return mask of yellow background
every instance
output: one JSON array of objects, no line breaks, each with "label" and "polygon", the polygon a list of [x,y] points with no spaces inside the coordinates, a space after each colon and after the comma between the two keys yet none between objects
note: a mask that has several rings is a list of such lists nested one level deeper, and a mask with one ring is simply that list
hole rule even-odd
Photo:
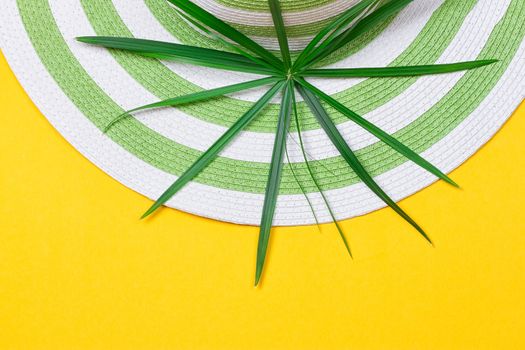
[{"label": "yellow background", "polygon": [[343,222],[356,259],[350,261],[335,230],[327,224],[320,231],[315,227],[275,228],[262,288],[253,288],[257,228],[226,224],[167,209],[146,222],[137,219],[151,201],[116,182],[84,158],[58,134],[36,108],[16,80],[4,59],[0,56],[0,92],[0,349],[445,349],[525,349],[525,256],[524,167],[525,104],[487,146],[451,175],[464,187],[458,191],[440,182],[400,203],[430,232],[437,248],[432,248],[389,209]]}]

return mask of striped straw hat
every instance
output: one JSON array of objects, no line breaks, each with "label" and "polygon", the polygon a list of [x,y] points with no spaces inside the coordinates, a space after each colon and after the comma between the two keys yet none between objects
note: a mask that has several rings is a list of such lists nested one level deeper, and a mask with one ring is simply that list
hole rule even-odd
[{"label": "striped straw hat", "polygon": [[[122,184],[154,200],[264,92],[256,89],[203,103],[140,113],[117,124],[106,134],[101,131],[107,123],[125,110],[162,99],[253,79],[252,75],[155,60],[75,42],[75,37],[86,35],[130,36],[216,48],[221,45],[187,22],[164,0],[131,1],[127,0],[5,0],[0,16],[1,47],[13,70],[33,101],[59,132],[81,153]],[[415,0],[400,13],[325,60],[324,64],[333,67],[376,67],[456,62],[495,57],[500,63],[472,71],[414,78],[352,79],[311,79],[313,83],[418,152],[445,172],[450,172],[464,162],[495,134],[525,96],[525,0]],[[214,219],[245,224],[259,224],[277,120],[279,100],[275,100],[210,166],[167,203],[171,207]],[[337,218],[342,220],[383,207],[384,203],[362,184],[339,155],[303,102],[298,102],[306,150],[316,176]],[[436,178],[410,162],[341,115],[332,113],[342,134],[377,181],[393,199],[399,200],[430,185]],[[244,32],[269,49],[276,50],[278,46],[267,0],[191,0],[200,6]],[[292,51],[300,50],[317,31],[343,11],[355,4],[357,0],[281,0]],[[312,224],[314,218],[307,202],[289,168],[284,167],[274,225]],[[297,163],[297,172],[321,222],[330,221],[330,216],[321,197],[309,178],[297,140],[297,133],[292,129],[287,145],[291,163]]]}]

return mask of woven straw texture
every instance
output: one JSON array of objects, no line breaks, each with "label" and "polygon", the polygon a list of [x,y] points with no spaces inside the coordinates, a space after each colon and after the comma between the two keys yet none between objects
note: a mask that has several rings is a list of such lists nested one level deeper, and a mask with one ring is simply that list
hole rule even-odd
[{"label": "woven straw texture", "polygon": [[[16,75],[37,106],[62,135],[87,158],[129,188],[155,199],[264,92],[257,89],[198,104],[143,113],[119,123],[106,135],[100,130],[113,118],[127,109],[174,96],[252,79],[253,75],[221,71],[176,63],[169,63],[89,46],[75,41],[75,36],[90,35],[130,36],[224,49],[182,20],[165,0],[130,1],[126,0],[7,0],[1,13],[0,31],[2,49]],[[322,64],[332,67],[394,66],[453,62],[496,57],[501,62],[474,71],[418,78],[374,79],[310,79],[313,83],[403,142],[447,173],[455,169],[493,136],[525,96],[525,0],[416,0],[398,15],[325,60]],[[237,223],[258,225],[260,218],[278,111],[277,98],[203,173],[168,202],[169,206],[206,217]],[[314,120],[301,100],[299,104],[307,153],[317,177],[338,220],[361,215],[385,205],[357,179]],[[345,138],[377,181],[393,199],[399,200],[424,188],[436,179],[392,150],[333,110],[328,109]],[[273,51],[278,47],[266,0],[193,0],[199,5],[235,26]],[[283,0],[282,5],[293,51],[302,48],[318,29],[356,2],[351,0]],[[311,210],[289,168],[285,165],[274,225],[312,224],[314,220]],[[321,222],[330,221],[330,216],[304,165],[296,134],[292,128],[288,144],[290,158]]]}]

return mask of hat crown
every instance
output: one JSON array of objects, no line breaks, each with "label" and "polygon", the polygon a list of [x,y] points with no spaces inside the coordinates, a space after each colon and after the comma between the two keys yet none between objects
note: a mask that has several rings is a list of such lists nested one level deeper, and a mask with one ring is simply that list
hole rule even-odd
[{"label": "hat crown", "polygon": [[[235,27],[270,49],[279,49],[269,7],[267,0],[191,0],[196,4]],[[299,50],[305,47],[309,39],[331,20],[335,18],[344,11],[356,4],[360,0],[280,0],[280,3],[292,50]]]}]

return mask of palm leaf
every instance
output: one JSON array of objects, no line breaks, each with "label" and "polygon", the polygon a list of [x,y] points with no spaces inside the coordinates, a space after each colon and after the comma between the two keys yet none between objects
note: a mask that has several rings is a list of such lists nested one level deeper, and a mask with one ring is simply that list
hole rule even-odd
[{"label": "palm leaf", "polygon": [[355,78],[378,77],[394,77],[417,76],[441,74],[473,69],[485,66],[498,62],[498,60],[480,60],[476,61],[461,62],[449,64],[422,65],[418,66],[408,66],[377,68],[351,68],[329,69],[309,69],[300,73],[300,76],[309,77],[344,78],[354,77]]},{"label": "palm leaf", "polygon": [[283,87],[284,82],[278,82],[267,92],[238,120],[206,151],[194,162],[192,166],[181,175],[157,200],[145,213],[142,218],[147,217],[168,201],[174,195],[185,185],[196,176],[214,160],[217,156],[231,141],[236,135],[245,128]]},{"label": "palm leaf", "polygon": [[134,108],[121,114],[115,118],[105,127],[104,132],[106,132],[114,125],[128,116],[132,113],[148,109],[172,106],[177,106],[190,103],[199,102],[232,93],[242,91],[277,82],[280,78],[272,77],[255,80],[241,83],[198,92],[164,100]]},{"label": "palm leaf", "polygon": [[281,179],[283,164],[283,158],[287,134],[291,118],[292,108],[292,94],[293,90],[291,81],[289,81],[283,93],[275,140],[266,189],[261,221],[257,253],[256,268],[255,285],[257,286],[260,280],[264,266],[272,224],[274,216]]},{"label": "palm leaf", "polygon": [[334,145],[349,165],[363,182],[382,200],[416,229],[428,242],[432,244],[431,240],[421,227],[402,210],[381,188],[373,179],[364,168],[354,153],[350,148],[329,117],[325,110],[316,96],[313,92],[299,85],[298,89],[320,124]]},{"label": "palm leaf", "polygon": [[[228,52],[179,44],[142,39],[95,36],[76,38],[80,41],[112,49],[122,50],[147,57],[185,62],[195,65],[264,75],[268,77],[167,99],[135,108],[118,116],[109,123],[105,131],[131,113],[153,108],[195,103],[268,84],[275,84],[193,163],[157,200],[142,217],[151,215],[208,166],[220,153],[270,102],[277,93],[284,90],[281,103],[277,127],[262,211],[256,263],[255,284],[259,284],[264,267],[279,191],[285,154],[294,178],[304,195],[317,222],[313,206],[289,159],[286,143],[293,112],[299,139],[299,144],[308,173],[321,196],[350,255],[350,247],[308,160],[302,137],[295,96],[295,88],[297,88],[323,129],[344,159],[364,184],[430,242],[429,237],[381,188],[369,174],[341,135],[323,107],[326,103],[366,130],[393,149],[444,181],[457,186],[449,177],[408,147],[336,100],[306,81],[304,77],[346,78],[359,77],[398,77],[440,74],[472,69],[492,64],[497,60],[484,60],[446,64],[377,68],[310,69],[319,61],[350,43],[411,3],[414,0],[361,0],[322,29],[292,63],[288,39],[279,0],[268,0],[281,51],[282,61],[268,50],[222,20],[188,0],[168,0],[183,18],[210,37],[220,42],[232,52]],[[321,161],[320,166],[333,174]]]},{"label": "palm leaf", "polygon": [[456,183],[436,167],[427,161],[419,155],[393,137],[337,101],[302,78],[298,78],[297,81],[304,87],[314,93],[331,106],[360,126],[375,136],[398,152],[426,170],[443,180],[452,185],[458,187]]},{"label": "palm leaf", "polygon": [[99,36],[89,36],[85,37],[78,37],[77,41],[108,48],[130,51],[143,56],[167,60],[175,60],[202,66],[258,74],[271,75],[275,75],[278,71],[269,69],[253,62],[241,55],[222,51],[171,43],[143,39]]},{"label": "palm leaf", "polygon": [[283,59],[285,71],[288,72],[291,67],[291,59],[288,41],[285,27],[279,0],[268,0],[269,5],[277,36],[280,47],[281,54]]},{"label": "palm leaf", "polygon": [[189,1],[187,0],[167,0],[170,2],[182,11],[196,20],[204,24],[208,27],[212,29],[247,49],[265,60],[275,68],[281,70],[283,67],[283,63],[274,55],[269,51],[239,31],[215,16]]}]

